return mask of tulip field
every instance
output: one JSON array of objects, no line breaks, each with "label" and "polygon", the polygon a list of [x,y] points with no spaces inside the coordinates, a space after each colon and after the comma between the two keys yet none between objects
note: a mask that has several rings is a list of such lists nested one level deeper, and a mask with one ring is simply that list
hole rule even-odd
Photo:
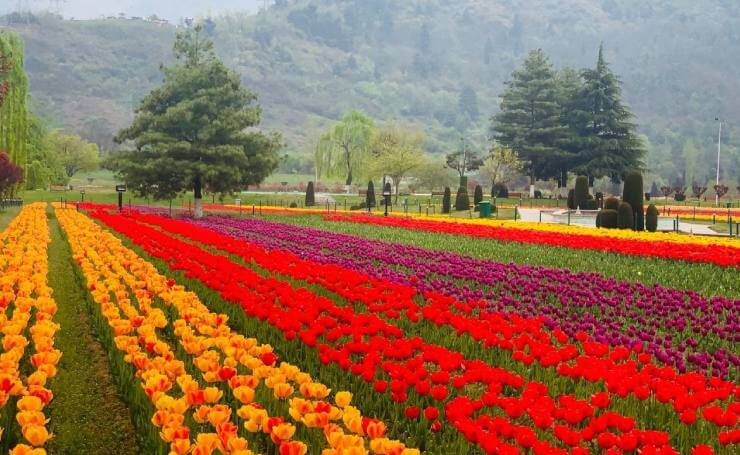
[{"label": "tulip field", "polygon": [[[0,356],[0,452],[13,454],[80,453],[345,455],[484,454],[732,454],[740,452],[740,240],[672,234],[652,234],[529,223],[266,209],[262,215],[236,213],[233,208],[212,206],[204,219],[151,207],[134,207],[120,212],[108,205],[35,203],[22,208],[0,233],[0,292],[2,352]],[[78,418],[70,394],[72,378],[79,375],[94,398],[105,385],[74,360],[77,350],[109,378],[116,395],[100,401],[118,403],[115,414],[131,425],[94,418],[77,431],[118,441],[95,449],[71,449],[67,421]],[[73,308],[93,336],[58,346],[75,329],[66,315]]]}]

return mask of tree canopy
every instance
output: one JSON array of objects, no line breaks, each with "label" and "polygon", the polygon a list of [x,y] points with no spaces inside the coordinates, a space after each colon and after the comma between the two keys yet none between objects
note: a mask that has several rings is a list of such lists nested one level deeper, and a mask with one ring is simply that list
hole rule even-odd
[{"label": "tree canopy", "polygon": [[205,38],[201,27],[197,26],[177,34],[174,49],[178,64],[164,69],[164,82],[141,100],[132,125],[118,133],[116,140],[121,143],[131,142],[134,148],[115,155],[112,164],[118,175],[139,195],[152,195],[158,199],[171,198],[182,191],[194,190],[196,216],[201,216],[201,202],[203,189],[221,193],[235,191],[261,182],[278,165],[278,152],[282,145],[277,134],[267,135],[251,129],[259,124],[261,112],[254,93],[243,87],[237,74],[227,68],[213,53],[212,44]]},{"label": "tree canopy", "polygon": [[59,130],[55,130],[48,134],[44,147],[50,152],[47,158],[52,160],[63,168],[65,174],[68,179],[72,177],[77,173],[81,171],[86,172],[92,171],[97,169],[100,163],[99,150],[97,144],[85,141],[80,136],[72,134],[65,134]]},{"label": "tree canopy", "polygon": [[552,159],[560,156],[564,152],[560,146],[566,136],[567,126],[561,122],[561,110],[558,98],[558,87],[553,67],[543,50],[538,49],[529,53],[521,68],[514,71],[510,80],[506,82],[506,89],[501,97],[500,112],[493,117],[491,130],[493,138],[498,142],[515,151],[520,158],[526,162],[526,168],[531,177],[532,186],[536,178],[549,178],[557,175],[550,164]]},{"label": "tree canopy", "polygon": [[348,113],[328,131],[321,136],[315,148],[315,163],[317,176],[346,176],[346,184],[350,186],[355,178],[364,177],[365,170],[364,166],[368,158],[372,140],[376,128],[373,119],[361,111],[353,110]]},{"label": "tree canopy", "polygon": [[0,32],[0,149],[7,151],[10,160],[24,167],[28,159],[27,150],[29,129],[28,124],[29,114],[27,105],[28,99],[28,81],[24,68],[23,42],[16,33]]},{"label": "tree canopy", "polygon": [[405,127],[394,123],[390,123],[380,128],[374,135],[371,145],[371,160],[369,166],[369,170],[373,175],[388,176],[392,178],[395,186],[395,196],[397,201],[401,181],[411,171],[425,163],[425,157],[423,147],[425,136],[421,130],[415,128]]}]

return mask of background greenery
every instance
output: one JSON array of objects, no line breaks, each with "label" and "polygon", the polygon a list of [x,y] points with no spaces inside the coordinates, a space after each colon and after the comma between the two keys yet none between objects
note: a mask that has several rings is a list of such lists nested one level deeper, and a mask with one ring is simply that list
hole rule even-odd
[{"label": "background greenery", "polygon": [[[653,0],[574,0],[554,2],[547,0],[456,0],[414,0],[399,2],[388,0],[285,0],[257,15],[233,14],[206,21],[207,29],[226,65],[239,71],[245,84],[260,94],[265,128],[283,131],[291,159],[282,171],[311,173],[310,150],[316,137],[333,121],[352,108],[361,108],[380,120],[396,118],[419,124],[428,133],[427,149],[435,153],[450,152],[463,133],[483,145],[490,115],[496,112],[503,84],[528,50],[542,46],[558,67],[593,67],[600,41],[605,43],[606,58],[624,81],[624,94],[649,142],[648,167],[662,176],[660,184],[681,177],[706,183],[714,174],[717,115],[727,120],[722,167],[726,183],[734,190],[740,166],[740,153],[732,132],[740,115],[738,73],[740,61],[729,57],[740,52],[740,4],[721,0]],[[135,102],[162,80],[158,65],[168,62],[176,26],[124,19],[73,21],[47,15],[4,20],[26,40],[26,65],[38,111],[108,149],[113,133],[129,123]]]}]

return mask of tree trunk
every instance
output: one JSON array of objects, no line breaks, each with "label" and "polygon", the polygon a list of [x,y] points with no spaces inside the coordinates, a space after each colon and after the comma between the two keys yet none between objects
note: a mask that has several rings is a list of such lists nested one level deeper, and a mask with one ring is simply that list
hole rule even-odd
[{"label": "tree trunk", "polygon": [[349,186],[350,184],[351,186],[352,182],[353,178],[351,169],[349,169],[348,172],[348,174],[345,185]]},{"label": "tree trunk", "polygon": [[534,168],[531,172],[530,181],[530,185],[529,194],[530,198],[534,198],[535,194],[535,177]]},{"label": "tree trunk", "polygon": [[194,189],[194,218],[198,219],[203,217],[202,198],[202,183],[199,176],[195,178]]}]

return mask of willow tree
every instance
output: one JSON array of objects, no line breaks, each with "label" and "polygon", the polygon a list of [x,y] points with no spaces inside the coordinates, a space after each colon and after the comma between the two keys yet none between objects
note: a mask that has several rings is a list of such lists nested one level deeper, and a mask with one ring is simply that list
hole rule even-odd
[{"label": "willow tree", "polygon": [[23,43],[19,36],[13,33],[0,32],[0,150],[6,150],[12,162],[24,167],[27,160],[27,148],[29,129],[28,123],[29,113],[27,108],[28,90],[28,80],[24,71],[23,54]]},{"label": "willow tree", "polygon": [[361,111],[353,110],[345,115],[338,123],[320,137],[315,150],[315,161],[317,177],[325,176],[330,177],[342,176],[346,177],[346,185],[351,185],[354,179],[364,175],[364,166],[369,155],[375,129],[374,121]]},{"label": "willow tree", "polygon": [[157,199],[170,199],[180,192],[193,190],[196,217],[202,217],[202,199],[204,190],[223,193],[239,190],[249,185],[258,184],[274,170],[278,163],[277,151],[283,146],[278,135],[266,135],[253,129],[260,123],[261,111],[256,102],[256,95],[241,85],[240,77],[215,56],[212,43],[204,37],[201,26],[197,26],[177,34],[174,50],[179,64],[164,69],[164,82],[141,101],[132,125],[119,133],[115,140],[120,143],[133,143],[133,149],[119,153],[111,163],[117,173],[138,195],[152,195]]}]

